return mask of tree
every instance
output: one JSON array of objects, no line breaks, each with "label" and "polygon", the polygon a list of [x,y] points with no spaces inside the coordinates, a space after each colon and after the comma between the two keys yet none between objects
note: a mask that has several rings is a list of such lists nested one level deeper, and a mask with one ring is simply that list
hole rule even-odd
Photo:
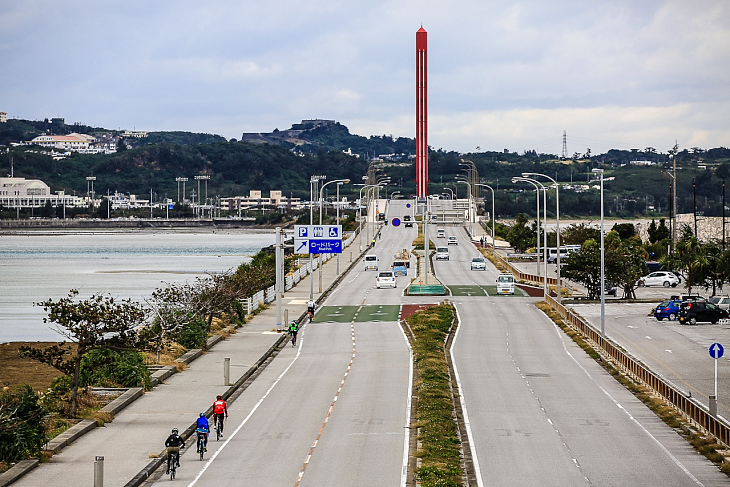
[{"label": "tree", "polygon": [[597,241],[600,240],[600,229],[595,228],[583,223],[578,224],[573,224],[564,230],[561,230],[561,245],[581,245],[588,240],[592,239]]},{"label": "tree", "polygon": [[673,252],[662,262],[670,269],[674,269],[683,273],[688,287],[688,293],[692,293],[692,287],[702,282],[700,271],[701,267],[707,264],[706,260],[707,256],[701,252],[702,245],[693,232],[689,225],[685,225],[682,229],[680,237]]},{"label": "tree", "polygon": [[[117,303],[113,297],[96,294],[87,300],[75,301],[79,291],[74,289],[70,291],[68,296],[57,301],[49,300],[37,303],[49,314],[43,321],[55,323],[57,332],[69,341],[43,349],[28,347],[21,347],[21,354],[52,366],[67,375],[72,375],[71,395],[69,415],[73,419],[76,415],[81,363],[85,355],[92,350],[105,348],[115,350],[136,350],[139,344],[137,329],[143,321],[145,313],[138,304],[130,300],[123,300]],[[75,354],[69,342],[77,344]]]},{"label": "tree", "polygon": [[571,252],[565,260],[565,264],[561,270],[561,275],[566,278],[583,284],[587,288],[589,298],[596,299],[599,295],[601,271],[600,264],[600,245],[593,239],[587,239],[578,251]]},{"label": "tree", "polygon": [[636,299],[635,290],[638,285],[639,279],[647,273],[648,269],[645,262],[645,251],[639,238],[635,236],[623,239],[618,232],[610,231],[606,238],[606,254],[604,258],[608,269],[606,273],[612,278],[612,282],[619,284],[623,289],[623,294],[622,299]]},{"label": "tree", "polygon": [[520,212],[517,217],[515,224],[510,230],[507,236],[507,240],[517,253],[521,253],[528,248],[534,245],[535,241],[535,232],[527,226],[528,220],[527,216]]},{"label": "tree", "polygon": [[612,227],[612,231],[616,231],[618,234],[621,240],[625,240],[631,237],[636,235],[636,230],[633,224],[629,223],[617,223]]}]

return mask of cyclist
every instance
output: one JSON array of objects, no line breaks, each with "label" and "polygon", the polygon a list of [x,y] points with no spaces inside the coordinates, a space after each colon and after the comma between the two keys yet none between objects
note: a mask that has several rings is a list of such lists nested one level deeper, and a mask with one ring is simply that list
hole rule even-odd
[{"label": "cyclist", "polygon": [[292,347],[296,346],[296,340],[298,329],[298,324],[296,321],[292,321],[290,325],[289,326],[289,334],[291,335],[292,341]]},{"label": "cyclist", "polygon": [[307,304],[307,311],[309,316],[310,322],[313,320],[315,311],[316,309],[316,303],[312,300],[310,299]]},{"label": "cyclist", "polygon": [[176,454],[176,466],[179,467],[180,465],[179,461],[180,459],[180,449],[185,447],[185,442],[183,438],[178,435],[178,428],[173,428],[170,435],[165,442],[167,457],[167,469],[166,473],[169,474],[170,470],[171,458],[172,454]]},{"label": "cyclist", "polygon": [[[201,412],[197,421],[196,434],[197,432],[198,437],[203,437],[203,446],[202,444],[203,451],[207,451],[207,444],[209,429],[209,425],[208,420],[205,415],[205,413]],[[200,450],[197,451],[199,454]]]},{"label": "cyclist", "polygon": [[214,411],[214,426],[220,422],[220,427],[221,437],[223,429],[224,421],[223,416],[228,417],[227,406],[226,401],[222,399],[222,395],[218,395],[216,400],[213,405]]}]

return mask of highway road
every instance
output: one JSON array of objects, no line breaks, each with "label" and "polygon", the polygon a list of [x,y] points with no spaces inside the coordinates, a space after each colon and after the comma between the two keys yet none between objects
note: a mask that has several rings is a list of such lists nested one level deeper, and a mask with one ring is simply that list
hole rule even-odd
[{"label": "highway road", "polygon": [[[487,271],[469,271],[469,261],[478,254],[462,228],[447,227],[447,234],[457,235],[461,244],[451,247],[451,260],[433,263],[438,278],[455,291],[450,298],[459,313],[460,326],[452,349],[479,485],[616,485],[712,486],[730,484],[727,479],[594,362],[533,306],[536,299],[523,296],[488,296],[497,272],[490,264]],[[408,343],[398,323],[400,304],[438,303],[442,297],[402,297],[402,290],[410,278],[399,277],[397,289],[374,289],[375,273],[356,265],[318,311],[315,321],[303,327],[297,348],[287,347],[230,407],[231,417],[222,442],[212,441],[204,462],[186,454],[177,480],[187,485],[248,486],[403,485],[407,457],[411,368],[412,360]],[[388,268],[395,252],[411,245],[416,229],[387,227],[375,247],[382,267]],[[388,219],[406,214],[405,201],[390,204]],[[436,236],[436,225],[430,225],[432,241],[442,243]]]},{"label": "highway road", "polygon": [[469,271],[469,262],[477,253],[473,246],[466,245],[467,235],[463,230],[447,227],[447,235],[455,234],[461,243],[451,247],[450,260],[434,263],[437,276],[446,285],[458,285],[460,295],[452,298],[460,317],[460,325],[452,350],[469,427],[470,440],[480,485],[669,485],[728,485],[728,480],[612,378],[534,307],[534,298],[515,296],[490,296],[466,295],[464,284],[469,283],[488,289],[494,282],[497,270],[490,265],[487,271]]},{"label": "highway road", "polygon": [[[177,478],[188,485],[249,486],[295,485],[308,486],[339,485],[358,486],[401,485],[406,471],[412,359],[407,339],[398,322],[402,288],[408,281],[405,277],[398,277],[400,287],[395,289],[374,289],[376,273],[356,265],[318,311],[314,321],[301,329],[297,347],[288,346],[229,408],[231,418],[239,418],[227,425],[223,442],[211,441],[205,461],[190,461],[191,455],[185,455]],[[416,228],[382,232],[375,253],[379,255],[381,268],[389,268],[393,253],[409,245],[416,235]],[[158,483],[169,482],[164,476]]]}]

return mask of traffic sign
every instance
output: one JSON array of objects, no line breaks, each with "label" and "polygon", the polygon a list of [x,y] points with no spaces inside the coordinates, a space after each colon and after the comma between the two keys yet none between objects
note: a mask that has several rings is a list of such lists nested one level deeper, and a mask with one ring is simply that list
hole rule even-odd
[{"label": "traffic sign", "polygon": [[295,225],[295,237],[294,252],[315,254],[326,253],[342,253],[342,225]]},{"label": "traffic sign", "polygon": [[406,205],[407,208],[410,208],[411,206],[410,202],[409,204],[408,202]]},{"label": "traffic sign", "polygon": [[722,345],[718,343],[713,343],[709,348],[709,353],[712,358],[717,360],[721,358],[724,354],[724,349]]},{"label": "traffic sign", "polygon": [[399,226],[401,222],[400,219],[396,218],[393,218],[392,221],[392,225],[396,227]]}]

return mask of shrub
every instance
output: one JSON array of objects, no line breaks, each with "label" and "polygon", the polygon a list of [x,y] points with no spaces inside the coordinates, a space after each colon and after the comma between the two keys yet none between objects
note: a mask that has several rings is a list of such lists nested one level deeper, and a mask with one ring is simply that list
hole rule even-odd
[{"label": "shrub", "polygon": [[139,352],[129,351],[117,351],[109,349],[97,349],[89,352],[82,358],[81,367],[80,386],[90,386],[115,387],[119,386],[126,387],[142,387],[149,389],[151,385],[149,371],[146,366],[143,355]]},{"label": "shrub", "polygon": [[208,328],[204,321],[201,318],[190,322],[184,325],[179,334],[177,341],[178,343],[188,349],[203,348],[205,347],[207,338]]},{"label": "shrub", "polygon": [[39,455],[42,447],[48,440],[44,424],[45,409],[40,405],[38,396],[28,384],[19,387],[15,390],[5,392],[0,395],[0,461],[9,462],[15,462],[26,459],[30,456]]}]

